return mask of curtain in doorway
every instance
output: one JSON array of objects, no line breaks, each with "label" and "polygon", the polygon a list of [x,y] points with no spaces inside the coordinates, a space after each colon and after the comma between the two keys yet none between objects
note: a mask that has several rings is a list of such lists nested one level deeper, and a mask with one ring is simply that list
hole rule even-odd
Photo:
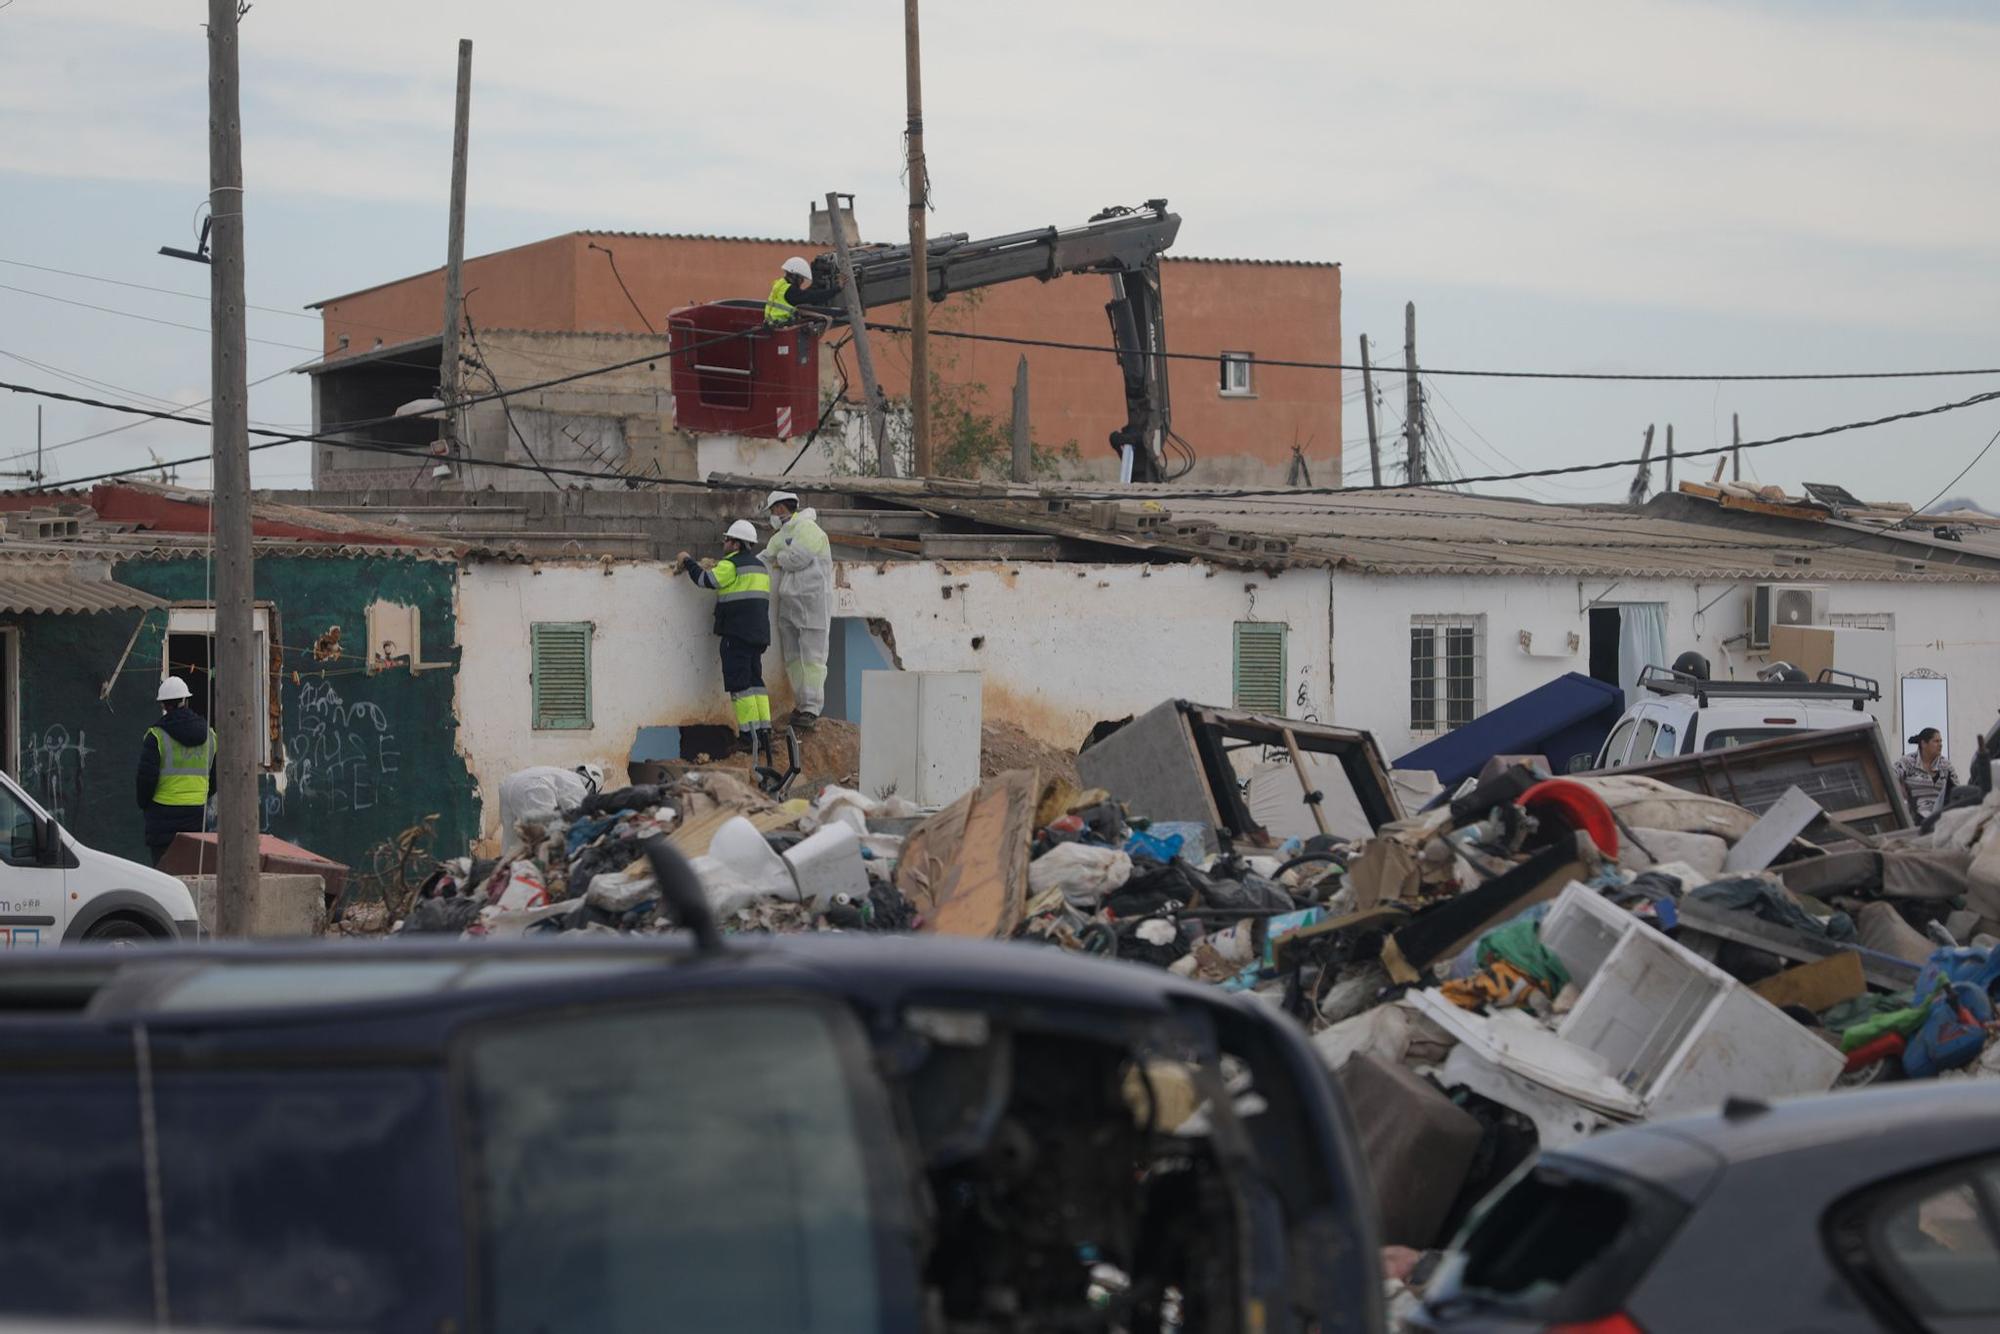
[{"label": "curtain in doorway", "polygon": [[1619,683],[1625,691],[1629,705],[1638,699],[1636,684],[1642,669],[1650,665],[1666,667],[1671,665],[1666,646],[1666,604],[1657,602],[1617,604],[1620,616],[1619,661]]}]

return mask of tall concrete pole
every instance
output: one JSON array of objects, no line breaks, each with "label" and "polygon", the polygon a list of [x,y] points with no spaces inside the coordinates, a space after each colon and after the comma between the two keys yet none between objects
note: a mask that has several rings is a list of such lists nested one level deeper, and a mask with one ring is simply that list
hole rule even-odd
[{"label": "tall concrete pole", "polygon": [[[850,251],[840,213],[841,193],[829,191],[826,197],[828,214],[832,224],[837,263],[841,279],[843,298],[856,352],[876,454],[877,476],[895,477],[895,461],[887,434],[885,412],[881,392],[875,371],[865,317],[854,278]],[[853,196],[849,195],[850,215]]]},{"label": "tall concrete pole", "polygon": [[1406,341],[1405,345],[1406,385],[1405,435],[1406,453],[1405,468],[1407,481],[1418,484],[1425,479],[1421,439],[1422,395],[1417,370],[1415,339],[1416,320],[1413,302],[1406,304]]},{"label": "tall concrete pole", "polygon": [[1741,480],[1740,455],[1741,438],[1740,423],[1740,414],[1732,412],[1732,435],[1733,445],[1731,455],[1732,473],[1731,480],[1737,482]]},{"label": "tall concrete pole", "polygon": [[1029,483],[1032,479],[1033,456],[1030,419],[1029,370],[1025,354],[1018,358],[1012,401],[1010,480],[1015,483]]},{"label": "tall concrete pole", "polygon": [[257,660],[253,615],[254,583],[247,412],[244,223],[239,95],[238,0],[208,0],[211,208],[212,437],[216,619],[212,719],[219,741],[217,763],[218,842],[216,934],[230,937],[244,933],[258,866],[259,811],[257,769],[266,722],[257,709],[260,675],[269,668]]},{"label": "tall concrete pole", "polygon": [[1368,338],[1364,333],[1359,339],[1364,381],[1364,397],[1368,435],[1372,485],[1378,488],[1382,486],[1381,461]]},{"label": "tall concrete pole", "polygon": [[1671,423],[1666,427],[1665,444],[1665,492],[1670,494],[1675,491],[1674,468],[1675,453],[1674,448],[1674,428]]},{"label": "tall concrete pole", "polygon": [[911,399],[914,472],[917,477],[929,477],[933,470],[928,393],[927,327],[929,302],[926,227],[928,188],[923,142],[919,16],[919,0],[904,0],[906,50],[907,170],[909,185],[909,243],[911,251]]},{"label": "tall concrete pole", "polygon": [[[469,134],[469,108],[473,43],[467,38],[459,41],[445,292],[445,303],[441,350],[440,395],[447,404],[456,404],[462,396],[460,351],[463,320],[463,268]],[[462,414],[455,406],[446,412],[440,427],[440,444],[456,440],[463,446]]]}]

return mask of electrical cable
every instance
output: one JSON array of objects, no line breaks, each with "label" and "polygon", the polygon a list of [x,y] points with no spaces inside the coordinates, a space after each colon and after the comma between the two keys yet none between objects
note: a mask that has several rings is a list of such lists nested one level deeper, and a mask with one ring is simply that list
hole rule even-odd
[{"label": "electrical cable", "polygon": [[[1599,382],[1796,382],[2000,376],[2000,367],[1931,370],[1797,373],[1628,373],[1489,370],[1419,366],[1420,375],[1539,380],[1565,380]],[[1119,349],[1110,346],[932,328],[928,335],[936,337],[1121,356]],[[1260,367],[1328,371],[1359,371],[1360,365],[1257,358],[1255,364]],[[1167,360],[1218,362],[1219,354],[1162,351],[1137,354]],[[865,327],[878,332],[909,333],[910,326],[870,321]]]},{"label": "electrical cable", "polygon": [[593,241],[588,244],[587,249],[604,253],[609,261],[612,273],[626,298],[648,331],[657,337],[658,331],[651,324],[619,272],[614,254],[609,248],[599,245]]},{"label": "electrical cable", "polygon": [[[506,422],[530,460],[548,481],[552,488],[559,491],[563,489],[560,483],[550,474],[536,455],[512,415],[510,405],[503,397],[500,402]],[[468,305],[461,305],[466,328],[471,340],[479,366],[496,391],[501,388],[481,347],[475,324]]]}]

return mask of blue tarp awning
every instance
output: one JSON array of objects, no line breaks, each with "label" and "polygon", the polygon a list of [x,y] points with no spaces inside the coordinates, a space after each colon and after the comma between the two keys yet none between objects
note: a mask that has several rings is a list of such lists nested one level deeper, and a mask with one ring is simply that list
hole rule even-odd
[{"label": "blue tarp awning", "polygon": [[1621,688],[1572,671],[1491,710],[1471,722],[1395,759],[1394,768],[1433,771],[1447,790],[1479,772],[1493,755],[1542,753],[1555,773],[1565,773],[1569,756],[1587,751],[1594,755],[1625,707]]}]

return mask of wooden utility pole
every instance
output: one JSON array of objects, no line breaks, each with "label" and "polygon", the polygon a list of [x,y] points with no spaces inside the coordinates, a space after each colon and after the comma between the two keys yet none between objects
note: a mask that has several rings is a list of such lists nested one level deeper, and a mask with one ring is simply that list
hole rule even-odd
[{"label": "wooden utility pole", "polygon": [[893,452],[888,441],[884,403],[874,367],[864,312],[854,280],[850,249],[840,215],[840,199],[847,198],[851,217],[853,196],[830,191],[826,196],[828,214],[833,228],[836,257],[842,284],[843,299],[857,356],[869,422],[876,453],[877,476],[893,478],[896,474]]},{"label": "wooden utility pole", "polygon": [[1665,493],[1671,493],[1675,490],[1674,471],[1674,428],[1671,423],[1666,427],[1665,446]]},{"label": "wooden utility pole", "polygon": [[1732,435],[1733,445],[1731,453],[1731,480],[1738,483],[1741,479],[1740,456],[1741,437],[1740,424],[1740,414],[1732,413]]},{"label": "wooden utility pole", "polygon": [[1649,424],[1645,431],[1641,457],[1635,477],[1628,491],[1628,504],[1636,507],[1644,502],[1650,484],[1649,465],[1655,429],[1654,425]]},{"label": "wooden utility pole", "polygon": [[215,934],[232,937],[244,932],[257,875],[259,818],[257,768],[266,722],[257,712],[259,677],[267,668],[258,661],[254,631],[254,579],[248,448],[244,252],[244,214],[239,95],[238,0],[208,0],[211,209],[212,464],[214,521],[216,626],[210,720],[219,737],[217,760],[218,856]]},{"label": "wooden utility pole", "polygon": [[1415,320],[1414,302],[1406,303],[1406,341],[1405,345],[1406,385],[1405,439],[1406,449],[1405,469],[1407,482],[1420,483],[1425,479],[1421,439],[1422,395],[1417,373]]},{"label": "wooden utility pole", "polygon": [[1013,393],[1011,426],[1012,454],[1010,478],[1014,483],[1028,483],[1032,476],[1032,448],[1029,401],[1029,373],[1027,359],[1024,354],[1019,357]]},{"label": "wooden utility pole", "polygon": [[924,152],[920,69],[919,0],[904,0],[906,49],[907,173],[909,184],[909,244],[911,252],[911,405],[914,471],[918,477],[929,477],[933,470],[928,391],[927,329],[929,300],[926,225],[928,183]]},{"label": "wooden utility pole", "polygon": [[1382,485],[1381,462],[1368,339],[1364,333],[1358,337],[1364,377],[1364,399],[1367,425],[1372,485],[1379,489]]},{"label": "wooden utility pole", "polygon": [[450,443],[464,441],[462,411],[456,406],[462,396],[460,348],[463,319],[463,270],[469,131],[469,109],[473,43],[462,38],[458,46],[458,59],[445,292],[441,353],[440,396],[450,406],[442,416],[439,429],[440,454],[450,453]]}]

